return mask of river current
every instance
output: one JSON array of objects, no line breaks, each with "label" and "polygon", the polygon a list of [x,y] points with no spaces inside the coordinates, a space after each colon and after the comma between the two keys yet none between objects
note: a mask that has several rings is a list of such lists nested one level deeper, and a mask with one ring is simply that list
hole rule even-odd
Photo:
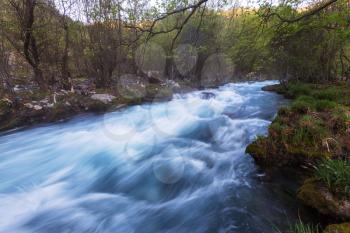
[{"label": "river current", "polygon": [[148,233],[221,233],[228,232],[251,233],[274,232],[275,227],[284,230],[289,223],[298,220],[298,208],[291,194],[281,183],[264,181],[264,174],[254,163],[251,157],[245,153],[246,146],[258,135],[266,134],[268,126],[273,119],[279,106],[287,102],[277,94],[261,91],[263,86],[275,83],[273,80],[264,82],[228,84],[217,88],[183,94],[175,94],[172,101],[159,103],[148,103],[101,115],[91,115],[79,116],[66,122],[38,126],[6,133],[0,134],[0,232],[12,233],[43,232],[54,233],[79,232]]}]

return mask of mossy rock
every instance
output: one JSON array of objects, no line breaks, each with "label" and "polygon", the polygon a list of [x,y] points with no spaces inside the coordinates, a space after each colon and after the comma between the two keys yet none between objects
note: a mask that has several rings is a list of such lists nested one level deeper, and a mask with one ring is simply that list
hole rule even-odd
[{"label": "mossy rock", "polygon": [[282,94],[286,92],[286,89],[280,84],[273,84],[275,85],[270,85],[262,87],[263,92],[264,91],[271,92],[275,92],[279,94]]},{"label": "mossy rock", "polygon": [[47,121],[51,122],[59,120],[65,119],[71,116],[75,113],[74,109],[62,103],[56,103],[53,108],[49,110],[46,116]]},{"label": "mossy rock", "polygon": [[325,233],[350,233],[350,223],[344,223],[340,224],[335,224],[327,226],[327,227],[324,232]]},{"label": "mossy rock", "polygon": [[260,157],[265,156],[265,149],[256,142],[253,142],[253,143],[249,145],[246,149],[246,153],[253,155],[258,156]]},{"label": "mossy rock", "polygon": [[5,116],[11,112],[11,107],[12,107],[11,103],[6,100],[2,99],[0,101],[0,117]]},{"label": "mossy rock", "polygon": [[265,160],[267,156],[266,155],[267,153],[265,147],[266,149],[266,142],[267,142],[265,138],[260,138],[258,139],[249,145],[247,147],[245,152],[248,154],[250,154],[256,161],[260,161]]},{"label": "mossy rock", "polygon": [[164,86],[157,85],[153,84],[151,84],[147,86],[147,94],[145,98],[146,101],[167,101],[172,99],[173,93],[172,89],[168,87]]},{"label": "mossy rock", "polygon": [[347,221],[350,220],[350,201],[345,200],[341,200],[336,197],[323,185],[315,179],[308,179],[302,186],[298,191],[297,196],[305,205],[312,207],[317,210],[321,213],[325,215],[331,216],[335,218]]}]

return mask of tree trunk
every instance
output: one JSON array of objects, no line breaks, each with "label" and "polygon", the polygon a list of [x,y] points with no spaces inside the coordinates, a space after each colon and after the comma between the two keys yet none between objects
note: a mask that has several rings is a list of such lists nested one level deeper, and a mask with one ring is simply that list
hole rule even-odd
[{"label": "tree trunk", "polygon": [[[65,34],[65,42],[64,53],[62,59],[62,84],[63,88],[67,90],[71,90],[72,86],[70,74],[69,69],[68,71],[69,53],[68,55],[70,43],[69,36],[69,29],[65,18],[64,20],[64,26],[63,26]],[[65,15],[64,17],[66,17]]]},{"label": "tree trunk", "polygon": [[24,19],[24,25],[23,29],[24,33],[24,43],[23,50],[25,57],[28,62],[32,67],[34,72],[34,78],[37,83],[41,89],[46,90],[48,89],[48,87],[43,76],[43,73],[40,68],[40,62],[38,50],[35,38],[34,37],[32,32],[33,28],[34,20],[34,12],[36,5],[36,0],[26,0],[25,2]]}]

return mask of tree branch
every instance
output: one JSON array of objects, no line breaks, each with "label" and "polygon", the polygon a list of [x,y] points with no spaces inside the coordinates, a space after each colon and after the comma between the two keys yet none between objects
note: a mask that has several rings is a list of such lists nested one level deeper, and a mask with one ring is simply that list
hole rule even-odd
[{"label": "tree branch", "polygon": [[318,6],[303,14],[298,17],[291,19],[285,18],[280,15],[277,13],[276,12],[270,13],[264,16],[264,17],[268,19],[275,16],[281,21],[284,23],[294,23],[310,17],[318,13],[324,9],[325,9],[331,5],[338,1],[339,0],[329,0],[325,2],[325,3]]}]

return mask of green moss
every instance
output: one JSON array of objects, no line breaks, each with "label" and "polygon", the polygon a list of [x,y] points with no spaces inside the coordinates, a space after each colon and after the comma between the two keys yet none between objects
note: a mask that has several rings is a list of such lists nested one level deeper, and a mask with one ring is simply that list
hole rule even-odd
[{"label": "green moss", "polygon": [[344,223],[340,224],[335,224],[327,226],[327,227],[324,232],[325,233],[350,233],[350,223]]},{"label": "green moss", "polygon": [[253,143],[250,144],[246,149],[246,153],[256,156],[261,157],[266,155],[266,153],[264,145],[266,138],[257,138],[257,140]]},{"label": "green moss", "polygon": [[268,153],[267,148],[271,149],[270,150],[271,152],[272,148],[269,148],[269,139],[267,137],[259,135],[254,142],[249,145],[246,149],[246,153],[252,155],[256,161],[263,165],[267,165],[268,164],[270,165],[275,163],[276,162],[274,158],[271,154]]},{"label": "green moss", "polygon": [[92,99],[85,104],[87,104],[86,106],[88,111],[97,112],[103,112],[107,111],[109,105],[102,102],[103,101],[96,100],[92,100]]},{"label": "green moss", "polygon": [[39,101],[51,95],[50,94],[48,91],[37,90],[33,90],[35,91],[28,92],[24,94],[24,98],[27,98],[32,101]]},{"label": "green moss", "polygon": [[281,107],[278,111],[278,116],[289,116],[290,112],[291,114],[291,109],[288,107]]},{"label": "green moss", "polygon": [[3,117],[7,115],[11,112],[11,107],[12,107],[10,103],[7,101],[2,99],[1,101],[0,99],[0,117]]},{"label": "green moss", "polygon": [[314,179],[307,179],[298,191],[297,196],[304,204],[314,208],[324,215],[332,216],[332,217],[345,220],[350,220],[350,203],[346,201],[339,199],[335,196],[324,186],[317,179],[313,178]]},{"label": "green moss", "polygon": [[150,84],[148,85],[147,86],[147,94],[146,99],[150,100],[151,101],[156,100],[154,101],[163,100],[170,100],[172,97],[173,93],[170,87],[161,86],[157,84]]}]

